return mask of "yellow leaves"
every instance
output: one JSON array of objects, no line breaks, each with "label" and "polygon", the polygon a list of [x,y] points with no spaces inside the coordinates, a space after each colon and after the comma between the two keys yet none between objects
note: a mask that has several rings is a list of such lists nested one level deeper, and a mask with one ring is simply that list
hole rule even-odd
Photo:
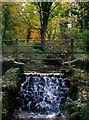
[{"label": "yellow leaves", "polygon": [[[30,39],[34,40],[38,40],[40,37],[40,32],[36,30],[32,30],[34,31],[31,31]],[[25,39],[26,40],[28,33],[28,29],[24,29],[24,33],[22,39]]]},{"label": "yellow leaves", "polygon": [[36,40],[40,38],[40,35],[39,31],[35,30],[31,32],[31,39]]},{"label": "yellow leaves", "polygon": [[17,10],[16,6],[15,8],[14,6],[11,10],[13,11],[11,12],[16,12]]}]

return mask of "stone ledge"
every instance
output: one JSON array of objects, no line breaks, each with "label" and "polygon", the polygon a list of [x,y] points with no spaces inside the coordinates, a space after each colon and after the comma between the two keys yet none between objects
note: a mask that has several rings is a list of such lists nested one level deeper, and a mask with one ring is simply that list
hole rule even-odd
[{"label": "stone ledge", "polygon": [[23,74],[24,70],[24,63],[20,63],[13,60],[15,59],[9,59],[6,58],[2,59],[1,63],[2,61],[2,75],[4,75],[4,74],[8,69],[13,68],[19,68],[20,72],[22,72]]},{"label": "stone ledge", "polygon": [[66,118],[61,117],[51,118],[39,118],[27,117],[29,118],[25,117],[12,117],[12,119],[10,120],[68,120],[68,118],[64,117]]}]

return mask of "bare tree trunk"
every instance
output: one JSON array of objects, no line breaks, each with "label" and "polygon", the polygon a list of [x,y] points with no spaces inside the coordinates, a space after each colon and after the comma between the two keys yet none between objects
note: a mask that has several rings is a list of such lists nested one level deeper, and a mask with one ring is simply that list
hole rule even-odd
[{"label": "bare tree trunk", "polygon": [[26,42],[29,42],[30,37],[31,33],[30,27],[28,30],[28,34],[27,37]]}]

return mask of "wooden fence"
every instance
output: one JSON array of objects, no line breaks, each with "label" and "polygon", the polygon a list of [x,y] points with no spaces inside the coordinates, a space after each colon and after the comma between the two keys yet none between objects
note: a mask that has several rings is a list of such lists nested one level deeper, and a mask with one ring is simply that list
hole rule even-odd
[{"label": "wooden fence", "polygon": [[[72,60],[77,54],[77,56],[81,55],[80,58],[83,54],[86,58],[87,56],[87,54],[85,45],[79,43],[79,41],[71,39],[69,40],[65,40],[64,39],[65,43],[59,44],[59,41],[50,40],[47,40],[46,49],[47,49],[46,51],[42,51],[41,49],[42,47],[40,43],[40,41],[35,41],[29,40],[30,42],[28,43],[27,44],[25,40],[21,40],[15,39],[17,40],[3,40],[2,43],[2,53],[3,57],[8,58],[13,58],[17,60],[18,61],[28,61],[30,62],[26,65],[28,66],[32,66],[30,65],[34,63],[34,68],[38,64],[39,64],[38,68],[41,67],[43,69],[44,68],[42,62],[43,61],[47,61],[45,62],[50,61],[47,63],[51,64],[51,62],[55,65],[53,66],[57,66],[58,60],[59,62],[61,57],[62,59],[62,61],[67,61]],[[50,42],[51,41],[51,44],[49,44]],[[58,42],[57,43],[57,44],[54,43]],[[63,41],[62,39],[61,41]]]}]

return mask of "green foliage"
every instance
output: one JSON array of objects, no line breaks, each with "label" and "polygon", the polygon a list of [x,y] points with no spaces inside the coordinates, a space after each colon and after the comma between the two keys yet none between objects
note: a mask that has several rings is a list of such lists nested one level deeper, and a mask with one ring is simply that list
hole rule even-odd
[{"label": "green foliage", "polygon": [[70,39],[71,38],[75,40],[77,39],[78,40],[80,36],[80,33],[78,28],[74,27],[73,27],[69,29],[67,29],[66,34],[66,36]]},{"label": "green foliage", "polygon": [[2,120],[6,120],[10,119],[10,118],[13,113],[15,109],[15,108],[19,108],[16,106],[19,106],[17,100],[16,99],[16,95],[15,91],[12,90],[14,89],[9,89],[5,91],[2,98]]},{"label": "green foliage", "polygon": [[81,77],[83,79],[84,74],[85,76],[85,72],[83,70],[76,68],[78,69],[74,69],[74,71],[72,75],[68,77],[70,78],[69,79],[73,82],[74,81],[75,82],[79,80]]},{"label": "green foliage", "polygon": [[78,22],[80,26],[80,29],[83,30],[84,29],[85,31],[85,29],[89,30],[89,1],[87,2],[79,2],[78,5],[77,10],[78,8],[78,17],[77,15],[78,19]]},{"label": "green foliage", "polygon": [[70,120],[89,120],[89,102],[83,103],[80,101],[72,101],[65,104],[65,109],[67,109],[69,113],[69,114],[70,118],[69,116]]},{"label": "green foliage", "polygon": [[89,55],[89,30],[85,30],[84,32],[83,30],[83,43],[85,46],[87,52]]},{"label": "green foliage", "polygon": [[14,39],[16,37],[14,25],[14,21],[12,15],[12,10],[10,10],[14,7],[12,6],[8,3],[7,2],[3,2],[2,5],[2,35],[3,39]]},{"label": "green foliage", "polygon": [[[3,94],[2,103],[3,103],[2,108],[2,120],[8,120],[10,118],[8,118],[11,114],[13,109],[13,107],[11,103],[12,103],[11,98],[11,96],[10,98],[8,92],[5,92],[5,97]],[[11,105],[12,107],[12,108],[10,107]]]},{"label": "green foliage", "polygon": [[63,40],[60,39],[58,40],[50,40],[46,42],[46,46],[47,58],[52,59],[50,58],[54,59],[58,59],[59,63],[60,63],[61,58],[62,59],[65,60],[69,58],[69,50],[70,52],[67,41],[64,39],[65,40],[61,39]]}]

